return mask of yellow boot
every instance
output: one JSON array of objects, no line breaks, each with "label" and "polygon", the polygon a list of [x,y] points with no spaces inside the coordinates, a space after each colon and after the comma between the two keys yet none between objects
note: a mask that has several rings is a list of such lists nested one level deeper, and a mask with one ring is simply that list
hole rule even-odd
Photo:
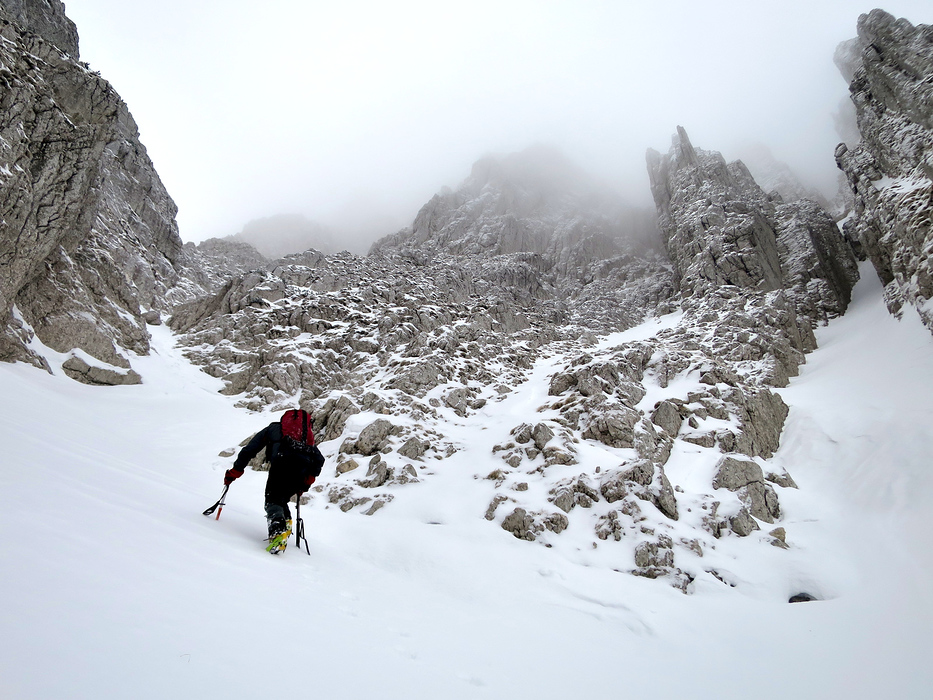
[{"label": "yellow boot", "polygon": [[290,519],[286,521],[285,530],[269,537],[269,544],[265,550],[273,554],[278,554],[286,549],[288,539],[292,532],[292,520]]}]

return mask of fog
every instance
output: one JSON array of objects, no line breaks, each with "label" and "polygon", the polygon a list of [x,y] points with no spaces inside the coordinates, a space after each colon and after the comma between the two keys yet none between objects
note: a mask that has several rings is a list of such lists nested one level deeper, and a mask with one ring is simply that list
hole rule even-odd
[{"label": "fog", "polygon": [[[67,0],[67,13],[78,25],[82,58],[111,82],[130,107],[157,170],[178,205],[180,233],[187,242],[234,234],[251,221],[286,214],[309,219],[353,242],[353,247],[409,224],[421,205],[444,186],[456,187],[484,154],[517,152],[537,142],[552,145],[636,206],[651,206],[644,155],[648,147],[666,152],[677,124],[684,125],[696,147],[720,151],[730,160],[761,143],[809,184],[831,197],[838,181],[832,151],[840,139],[835,124],[848,87],[831,59],[838,43],[855,35],[857,16],[873,6],[848,0],[767,2],[674,0],[653,2],[522,0],[458,2],[320,2],[309,0],[164,0],[158,3],[128,3],[124,0]],[[883,8],[914,23],[933,23],[929,0],[897,0]]]}]

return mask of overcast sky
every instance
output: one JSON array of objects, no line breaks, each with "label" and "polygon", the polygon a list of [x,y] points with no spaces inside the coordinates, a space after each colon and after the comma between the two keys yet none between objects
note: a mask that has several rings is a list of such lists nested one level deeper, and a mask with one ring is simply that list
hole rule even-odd
[{"label": "overcast sky", "polygon": [[[77,23],[82,58],[111,82],[129,106],[161,178],[178,205],[181,236],[186,242],[236,233],[251,219],[282,213],[299,213],[328,224],[342,218],[382,218],[390,229],[409,223],[420,206],[443,186],[456,186],[469,174],[471,164],[484,154],[515,151],[540,142],[557,145],[583,167],[622,191],[636,204],[651,204],[643,155],[648,147],[667,152],[676,124],[684,125],[696,146],[737,158],[744,144],[761,140],[811,184],[830,190],[837,179],[832,151],[838,140],[831,115],[848,91],[831,58],[837,43],[855,35],[857,16],[876,5],[850,0],[659,0],[640,2],[597,0],[397,1],[233,0],[66,0],[67,14]],[[933,23],[930,0],[895,0],[882,7],[915,23]]]}]

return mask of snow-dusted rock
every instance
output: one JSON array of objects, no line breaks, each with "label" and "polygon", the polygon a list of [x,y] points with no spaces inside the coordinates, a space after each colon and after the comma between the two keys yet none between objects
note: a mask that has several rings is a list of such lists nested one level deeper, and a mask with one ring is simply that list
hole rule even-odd
[{"label": "snow-dusted rock", "polygon": [[679,516],[673,489],[662,468],[647,460],[638,460],[632,465],[623,465],[623,468],[608,472],[601,481],[600,490],[603,497],[610,503],[621,500],[630,494],[642,500],[651,502],[667,517],[676,521]]},{"label": "snow-dusted rock", "polygon": [[651,421],[656,425],[663,429],[670,436],[675,437],[678,435],[683,419],[677,406],[672,401],[660,401],[651,415]]},{"label": "snow-dusted rock", "polygon": [[537,537],[533,531],[534,518],[530,515],[522,508],[516,508],[504,518],[501,523],[501,528],[513,534],[516,538],[530,541],[534,541]]},{"label": "snow-dusted rock", "polygon": [[17,24],[41,37],[76,61],[79,59],[78,33],[74,24],[65,14],[65,5],[59,0],[4,0],[3,9]]},{"label": "snow-dusted rock", "polygon": [[720,462],[713,480],[713,488],[724,488],[738,493],[739,497],[746,505],[751,515],[767,523],[773,523],[781,514],[777,495],[771,485],[765,482],[761,467],[755,462],[726,457]]},{"label": "snow-dusted rock", "polygon": [[[143,314],[152,309],[166,309],[166,292],[177,283],[183,254],[175,220],[176,208],[161,183],[139,139],[136,126],[124,103],[105,80],[78,61],[75,27],[64,15],[62,2],[22,1],[4,3],[0,10],[0,58],[5,74],[0,117],[0,219],[0,359],[30,361],[41,366],[45,363],[25,345],[34,334],[48,346],[63,353],[78,348],[103,363],[129,369],[128,351],[144,355],[150,350]],[[76,372],[72,376],[82,379],[88,374]]]},{"label": "snow-dusted rock", "polygon": [[933,309],[928,302],[933,296],[933,257],[930,253],[933,236],[933,111],[933,54],[930,50],[930,26],[913,26],[907,19],[897,19],[882,10],[874,10],[858,18],[858,39],[847,44],[844,74],[850,78],[850,94],[855,107],[861,139],[857,146],[839,145],[836,150],[836,163],[845,174],[855,198],[854,216],[845,223],[846,234],[859,241],[885,287],[887,306],[896,315],[906,302],[915,305],[927,326],[933,330]]},{"label": "snow-dusted rock", "polygon": [[62,368],[68,376],[87,384],[107,386],[140,384],[142,380],[139,374],[132,370],[121,371],[111,368],[92,365],[80,357],[72,356],[62,363]]},{"label": "snow-dusted rock", "polygon": [[745,537],[749,535],[753,532],[760,529],[760,527],[751,515],[747,507],[742,507],[737,514],[729,518],[729,526],[731,530],[741,537]]},{"label": "snow-dusted rock", "polygon": [[758,293],[786,289],[798,313],[812,324],[843,313],[858,275],[855,258],[829,215],[815,202],[802,200],[786,203],[766,195],[740,160],[728,164],[719,153],[694,149],[683,127],[678,127],[670,152],[664,156],[650,149],[647,156],[652,191],[658,210],[660,227],[674,268],[676,288],[685,296],[703,295],[713,287],[732,286]]},{"label": "snow-dusted rock", "polygon": [[398,428],[390,421],[383,419],[377,419],[363,428],[356,439],[348,438],[341,447],[341,452],[359,454],[365,456],[371,456],[381,451],[386,445],[390,436],[398,432]]}]

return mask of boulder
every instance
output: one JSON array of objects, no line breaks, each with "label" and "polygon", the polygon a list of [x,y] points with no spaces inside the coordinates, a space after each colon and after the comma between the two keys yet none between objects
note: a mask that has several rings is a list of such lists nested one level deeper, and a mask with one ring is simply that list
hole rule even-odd
[{"label": "boulder", "polygon": [[747,508],[743,507],[736,515],[731,517],[728,521],[731,530],[741,537],[749,536],[753,531],[761,529],[750,513]]},{"label": "boulder", "polygon": [[378,419],[364,427],[356,441],[354,451],[359,454],[366,456],[370,456],[380,451],[386,446],[389,436],[393,434],[397,429],[391,422],[385,419]]},{"label": "boulder", "polygon": [[660,402],[655,408],[651,416],[651,421],[662,429],[672,437],[676,437],[680,430],[683,419],[677,406],[670,401],[665,401]]},{"label": "boulder", "polygon": [[764,479],[761,467],[753,461],[736,459],[732,457],[723,457],[716,468],[716,472],[712,484],[713,488],[724,488],[735,491],[753,482],[762,482]]},{"label": "boulder", "polygon": [[665,567],[669,568],[674,566],[674,553],[672,547],[668,539],[668,543],[654,542],[642,542],[636,547],[635,554],[635,565],[640,568],[649,567]]},{"label": "boulder", "polygon": [[142,384],[142,377],[132,369],[121,371],[115,369],[89,365],[86,361],[79,357],[73,356],[62,363],[62,368],[69,377],[86,384],[104,386],[129,385]]},{"label": "boulder", "polygon": [[535,446],[538,450],[543,450],[547,444],[554,436],[554,432],[544,423],[539,423],[534,426],[531,436],[534,442]]},{"label": "boulder", "polygon": [[501,524],[502,529],[512,533],[515,538],[530,541],[534,541],[536,537],[533,531],[534,518],[530,515],[522,508],[515,508],[511,513],[504,518]]},{"label": "boulder", "polygon": [[410,459],[421,459],[429,446],[429,443],[421,440],[416,437],[412,437],[403,444],[398,450],[399,454]]},{"label": "boulder", "polygon": [[640,499],[653,503],[666,517],[676,521],[679,517],[676,499],[673,489],[662,468],[647,460],[636,460],[628,469],[619,469],[608,473],[603,478],[600,488],[602,496],[611,503],[624,499],[630,493]]},{"label": "boulder", "polygon": [[777,495],[771,485],[765,482],[761,468],[757,463],[725,456],[719,463],[713,481],[713,488],[725,488],[736,493],[748,508],[751,515],[767,523],[773,523],[780,515],[780,508]]},{"label": "boulder", "polygon": [[608,410],[592,417],[588,420],[580,435],[585,439],[594,439],[611,447],[622,448],[629,448],[634,446],[635,438],[635,427],[641,417],[635,410],[624,408],[619,408],[614,410]]}]

